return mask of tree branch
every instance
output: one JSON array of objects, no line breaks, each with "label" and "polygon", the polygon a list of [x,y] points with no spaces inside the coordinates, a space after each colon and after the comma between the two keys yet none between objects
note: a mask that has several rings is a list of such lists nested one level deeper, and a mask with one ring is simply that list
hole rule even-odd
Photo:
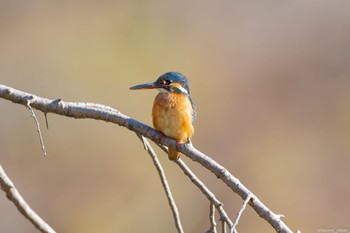
[{"label": "tree branch", "polygon": [[246,199],[245,199],[243,204],[240,210],[237,214],[236,218],[233,225],[233,232],[236,233],[237,233],[236,226],[237,226],[241,216],[247,205],[251,197],[249,196],[248,195]]},{"label": "tree branch", "polygon": [[[191,170],[184,162],[180,157],[178,160],[174,161],[183,171],[186,176],[194,183],[207,198],[210,202],[211,203],[210,208],[210,218],[211,228],[212,230],[215,222],[216,225],[215,220],[215,209],[213,212],[212,207],[213,207],[217,209],[219,213],[220,217],[220,221],[224,222],[229,226],[230,232],[233,231],[233,224],[223,207],[223,205],[216,197],[204,184]],[[168,151],[166,147],[160,144],[157,144],[167,155]],[[214,230],[216,230],[215,227]]]},{"label": "tree branch", "polygon": [[145,138],[141,135],[136,134],[138,135],[144,146],[144,148],[149,154],[152,159],[160,177],[162,185],[166,193],[167,198],[172,211],[175,223],[175,225],[179,233],[184,233],[183,228],[180,219],[179,213],[175,202],[173,197],[169,186],[163,169],[153,149]]},{"label": "tree branch", "polygon": [[7,197],[10,201],[14,203],[14,204],[23,216],[29,220],[40,232],[45,233],[55,233],[55,231],[42,219],[35,213],[25,201],[16,188],[13,183],[7,175],[3,169],[1,165],[0,166],[0,188],[5,192]]},{"label": "tree branch", "polygon": [[177,146],[176,140],[163,136],[163,137],[154,129],[138,121],[127,116],[112,108],[98,104],[88,103],[65,102],[60,99],[55,100],[51,100],[43,98],[8,87],[4,85],[0,85],[0,97],[19,104],[26,106],[27,100],[31,100],[31,107],[41,111],[44,113],[53,113],[69,117],[78,118],[87,118],[105,121],[115,123],[156,142],[161,138],[160,143],[166,146],[177,150],[187,156],[192,160],[199,163],[213,173],[220,179],[230,188],[244,200],[249,196],[251,197],[249,203],[250,206],[256,211],[259,216],[269,222],[274,229],[278,232],[288,233],[292,232],[284,222],[280,219],[280,215],[274,213],[268,208],[235,177],[221,165],[206,155],[195,148],[190,144],[182,144]]},{"label": "tree branch", "polygon": [[216,224],[217,226],[215,218],[215,205],[211,203],[210,204],[209,218],[210,222],[210,227],[208,231],[205,232],[208,233],[217,233]]},{"label": "tree branch", "polygon": [[[39,139],[42,151],[43,151],[44,156],[47,156],[47,154],[43,140],[42,135],[40,128],[40,125],[38,120],[33,109],[30,105],[30,100],[27,100],[27,107],[31,113],[31,118],[32,116],[36,124],[37,130],[39,137]],[[45,117],[46,121],[47,122],[47,118],[45,113]],[[48,123],[47,123],[47,127],[48,127]]]},{"label": "tree branch", "polygon": [[223,207],[223,205],[215,196],[198,178],[187,166],[180,158],[176,161],[175,161],[177,164],[197,187],[198,187],[207,198],[210,202],[212,204],[213,204],[218,211],[220,215],[220,221],[227,222],[225,223],[229,226],[230,232],[232,228],[233,230],[233,224],[232,222],[225,211]]}]

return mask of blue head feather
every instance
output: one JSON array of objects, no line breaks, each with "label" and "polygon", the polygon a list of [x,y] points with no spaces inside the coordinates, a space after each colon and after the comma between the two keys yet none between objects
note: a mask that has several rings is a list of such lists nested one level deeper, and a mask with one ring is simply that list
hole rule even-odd
[{"label": "blue head feather", "polygon": [[[168,84],[174,83],[178,83],[186,90],[188,95],[190,94],[190,90],[187,78],[183,75],[181,73],[175,72],[167,72],[159,77],[156,81],[156,83],[164,83],[164,82]],[[174,91],[176,91],[182,93],[181,91],[175,89]],[[170,92],[170,88],[164,88],[166,89]]]}]

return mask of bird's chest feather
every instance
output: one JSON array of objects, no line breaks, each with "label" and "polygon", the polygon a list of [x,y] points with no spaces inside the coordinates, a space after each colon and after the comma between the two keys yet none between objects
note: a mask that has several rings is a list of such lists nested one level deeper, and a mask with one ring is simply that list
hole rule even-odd
[{"label": "bird's chest feather", "polygon": [[185,96],[181,94],[177,93],[159,93],[155,98],[152,112],[153,124],[156,129],[160,131],[167,136],[183,141],[187,141],[187,139],[191,137],[193,133],[192,116],[192,106],[190,100]]}]

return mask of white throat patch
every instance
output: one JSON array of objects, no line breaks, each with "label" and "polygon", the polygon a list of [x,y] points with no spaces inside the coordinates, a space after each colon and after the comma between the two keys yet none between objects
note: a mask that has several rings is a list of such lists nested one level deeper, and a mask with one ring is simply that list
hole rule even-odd
[{"label": "white throat patch", "polygon": [[182,92],[180,93],[187,94],[188,94],[187,90],[181,86],[177,88]]}]

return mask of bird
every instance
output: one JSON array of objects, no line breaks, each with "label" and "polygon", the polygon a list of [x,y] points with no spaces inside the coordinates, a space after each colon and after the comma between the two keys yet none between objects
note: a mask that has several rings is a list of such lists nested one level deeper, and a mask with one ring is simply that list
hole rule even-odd
[{"label": "bird", "polygon": [[[191,143],[190,139],[194,133],[194,126],[196,119],[196,107],[190,96],[190,89],[188,80],[185,76],[178,72],[167,72],[153,82],[142,84],[130,87],[131,90],[157,89],[159,92],[155,98],[153,103],[152,114],[152,120],[154,128],[161,133],[161,134],[176,140],[178,146],[182,143]],[[174,161],[178,160],[181,153],[174,149],[168,147],[168,153],[169,159]]]}]

